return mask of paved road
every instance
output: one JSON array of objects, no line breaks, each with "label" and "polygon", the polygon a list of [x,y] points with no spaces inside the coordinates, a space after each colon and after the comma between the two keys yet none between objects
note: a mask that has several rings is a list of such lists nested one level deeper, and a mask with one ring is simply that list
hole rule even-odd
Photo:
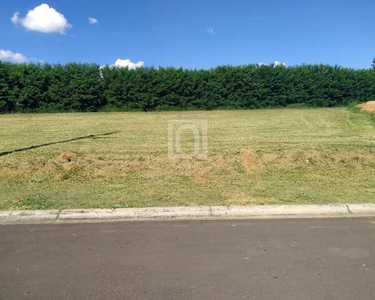
[{"label": "paved road", "polygon": [[161,300],[172,299],[202,299],[206,300],[233,299],[375,299],[375,218],[355,219],[340,219],[201,221],[133,222],[102,224],[32,225],[0,226],[0,299],[149,299]]}]

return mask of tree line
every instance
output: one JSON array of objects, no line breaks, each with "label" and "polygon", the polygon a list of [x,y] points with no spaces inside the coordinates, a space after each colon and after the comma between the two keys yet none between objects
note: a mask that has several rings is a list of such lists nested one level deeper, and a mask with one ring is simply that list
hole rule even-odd
[{"label": "tree line", "polygon": [[288,67],[269,65],[222,66],[207,70],[194,70],[178,68],[140,68],[133,70],[125,68],[103,67],[93,64],[82,64],[72,63],[63,65],[14,64],[0,61],[0,113],[25,112],[113,111],[204,110],[219,109],[247,109],[295,106],[311,106],[322,107],[343,106],[355,101],[359,102],[375,99],[375,70],[369,69],[358,70],[326,65],[307,65]]}]

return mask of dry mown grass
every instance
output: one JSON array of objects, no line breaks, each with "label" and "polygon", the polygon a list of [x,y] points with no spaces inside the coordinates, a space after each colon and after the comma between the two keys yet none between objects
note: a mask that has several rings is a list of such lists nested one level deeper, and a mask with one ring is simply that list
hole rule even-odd
[{"label": "dry mown grass", "polygon": [[[296,203],[375,202],[375,153],[374,149],[375,133],[372,121],[364,114],[351,112],[343,108],[336,109],[232,111],[197,112],[131,113],[13,115],[0,115],[0,152],[71,139],[76,137],[89,136],[84,139],[42,147],[0,156],[0,209],[10,209],[110,207],[172,206],[179,205],[237,205]],[[172,161],[167,158],[167,121],[172,119],[206,119],[208,123],[208,137],[209,155],[207,160],[193,160]],[[185,144],[192,147],[192,137],[186,137]],[[99,134],[117,132],[109,135]]]}]

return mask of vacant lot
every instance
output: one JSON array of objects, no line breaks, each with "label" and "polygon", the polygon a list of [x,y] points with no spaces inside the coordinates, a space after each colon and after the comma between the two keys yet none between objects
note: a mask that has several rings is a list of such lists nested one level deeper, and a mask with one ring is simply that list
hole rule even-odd
[{"label": "vacant lot", "polygon": [[[57,114],[0,115],[0,209],[77,208],[201,205],[241,205],[310,203],[375,202],[375,125],[366,114],[351,112],[344,108],[327,109],[298,109],[198,112]],[[168,159],[168,138],[167,121],[174,119],[203,119],[208,121],[208,158],[174,161]],[[182,146],[185,150],[193,147],[193,136],[182,135]],[[43,147],[25,150],[21,149],[38,145]],[[17,149],[23,151],[7,153]]]}]

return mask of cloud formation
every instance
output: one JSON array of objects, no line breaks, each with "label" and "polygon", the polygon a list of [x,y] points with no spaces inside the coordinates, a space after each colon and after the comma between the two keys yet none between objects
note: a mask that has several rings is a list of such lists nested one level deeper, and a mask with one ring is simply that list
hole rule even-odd
[{"label": "cloud formation", "polygon": [[15,24],[19,24],[28,30],[40,32],[45,33],[56,33],[65,34],[65,30],[72,28],[72,27],[63,15],[47,4],[41,4],[28,12],[24,18],[19,18],[19,12],[16,12],[10,20]]},{"label": "cloud formation", "polygon": [[112,64],[112,67],[127,68],[131,69],[135,69],[140,68],[144,66],[144,62],[142,61],[140,61],[136,63],[131,62],[130,59],[124,59],[126,60],[119,59],[118,58],[113,66]]},{"label": "cloud formation", "polygon": [[28,61],[27,57],[19,53],[16,53],[9,50],[6,50],[0,49],[0,60],[10,61],[13,62],[20,63],[24,63]]},{"label": "cloud formation", "polygon": [[262,62],[258,63],[258,66],[271,66],[276,67],[280,66],[287,67],[289,66],[285,63],[280,62],[278,61],[273,62],[275,63],[270,63],[272,64]]},{"label": "cloud formation", "polygon": [[16,12],[11,19],[12,23],[17,24],[19,21],[19,12]]},{"label": "cloud formation", "polygon": [[99,21],[95,18],[89,17],[88,19],[90,24],[94,25],[99,23]]},{"label": "cloud formation", "polygon": [[208,28],[206,31],[207,34],[212,35],[216,35],[216,33],[214,29],[212,28]]},{"label": "cloud formation", "polygon": [[287,67],[287,64],[282,62],[276,61],[275,61],[273,65],[275,66],[273,67],[282,66]]}]

